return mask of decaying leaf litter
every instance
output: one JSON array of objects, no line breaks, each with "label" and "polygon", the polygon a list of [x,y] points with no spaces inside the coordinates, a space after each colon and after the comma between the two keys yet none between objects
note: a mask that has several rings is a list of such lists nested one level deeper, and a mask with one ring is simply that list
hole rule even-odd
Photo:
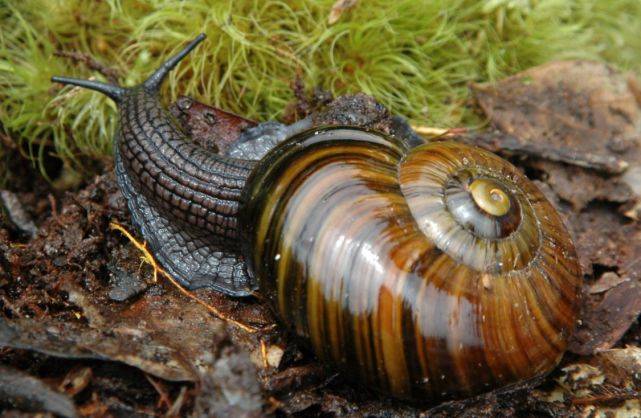
[{"label": "decaying leaf litter", "polygon": [[[586,277],[583,313],[570,349],[559,368],[533,389],[520,391],[508,397],[494,393],[467,401],[447,403],[430,409],[377,398],[375,394],[346,383],[341,375],[322,367],[279,326],[266,303],[256,298],[239,300],[202,290],[192,294],[205,304],[195,303],[161,275],[155,282],[152,268],[141,260],[141,253],[124,235],[109,226],[115,222],[132,231],[125,203],[109,169],[79,190],[60,195],[41,185],[26,184],[2,193],[4,209],[0,243],[0,365],[7,374],[20,376],[23,386],[0,381],[6,411],[36,409],[64,416],[89,415],[169,416],[176,415],[260,416],[272,414],[354,416],[491,416],[502,415],[585,416],[591,413],[641,410],[641,328],[638,323],[641,299],[641,92],[635,79],[602,63],[568,60],[536,67],[494,84],[470,86],[479,108],[490,120],[487,129],[449,135],[497,152],[523,169],[541,188],[562,213],[573,234]],[[345,110],[357,106],[364,118],[348,122],[388,132],[398,130],[398,120],[366,95],[341,97],[328,104],[327,96],[318,92],[310,99],[298,93],[299,103],[291,107],[293,120],[311,111],[315,125],[344,123]],[[198,141],[213,149],[221,149],[255,123],[184,97],[172,105],[172,111]],[[33,396],[27,407],[17,400]],[[225,320],[215,316],[207,306],[214,308]],[[235,325],[235,320],[247,326],[252,332]]]}]

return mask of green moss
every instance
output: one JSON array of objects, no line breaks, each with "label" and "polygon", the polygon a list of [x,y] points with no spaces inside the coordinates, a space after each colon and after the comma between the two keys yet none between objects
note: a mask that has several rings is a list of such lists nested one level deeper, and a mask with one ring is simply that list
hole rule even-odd
[{"label": "green moss", "polygon": [[37,161],[47,149],[52,149],[74,170],[86,169],[85,161],[108,155],[116,122],[114,104],[98,93],[50,85],[49,79],[53,74],[104,79],[102,75],[82,65],[54,55],[56,50],[82,52],[119,71],[123,85],[132,85],[144,79],[160,61],[201,31],[208,33],[208,40],[172,73],[164,88],[169,100],[182,93],[258,120],[278,117],[293,97],[290,85],[298,74],[308,86],[318,85],[338,94],[361,91],[371,94],[396,113],[409,117],[414,123],[442,127],[477,122],[467,105],[469,82],[491,81],[553,59],[585,58],[605,60],[624,69],[641,71],[641,3],[637,0],[491,0],[484,2],[468,0],[377,0],[361,1],[331,26],[326,22],[334,0],[299,0],[281,1],[247,0],[222,1],[109,0],[101,2],[73,0],[2,0],[9,7],[0,7],[0,118],[3,127],[26,145],[30,156]]}]

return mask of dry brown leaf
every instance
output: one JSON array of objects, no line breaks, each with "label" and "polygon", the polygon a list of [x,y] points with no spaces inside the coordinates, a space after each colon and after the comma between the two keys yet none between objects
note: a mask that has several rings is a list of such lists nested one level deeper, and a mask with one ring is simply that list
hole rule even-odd
[{"label": "dry brown leaf", "polygon": [[493,84],[474,85],[472,88],[481,107],[494,126],[504,133],[524,143],[535,146],[549,155],[567,163],[614,173],[622,173],[628,166],[639,164],[639,150],[641,126],[641,109],[634,93],[629,86],[628,79],[606,64],[587,61],[559,61],[538,66]]}]

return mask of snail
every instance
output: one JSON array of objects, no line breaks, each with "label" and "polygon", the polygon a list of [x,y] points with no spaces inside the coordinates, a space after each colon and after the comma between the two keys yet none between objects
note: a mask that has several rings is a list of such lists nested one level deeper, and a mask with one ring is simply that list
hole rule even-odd
[{"label": "snail", "polygon": [[308,342],[318,359],[348,372],[349,377],[395,398],[426,401],[460,398],[528,382],[550,372],[561,359],[575,324],[580,297],[581,273],[573,243],[557,212],[536,186],[506,160],[480,148],[451,141],[415,143],[407,139],[351,126],[316,127],[294,126],[277,141],[263,135],[239,145],[237,151],[248,159],[216,154],[191,142],[160,102],[158,89],[166,74],[205,38],[202,34],[137,87],[126,88],[92,81],[60,77],[51,80],[103,92],[117,103],[121,120],[115,139],[115,172],[134,221],[160,265],[188,289],[207,287],[235,297],[258,293],[270,300],[282,323]]}]

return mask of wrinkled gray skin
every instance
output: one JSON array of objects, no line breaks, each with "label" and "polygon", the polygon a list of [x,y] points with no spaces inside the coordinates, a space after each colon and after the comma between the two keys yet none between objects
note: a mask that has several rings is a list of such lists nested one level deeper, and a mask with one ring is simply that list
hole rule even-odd
[{"label": "wrinkled gray skin", "polygon": [[261,123],[255,127],[249,128],[242,132],[241,136],[230,146],[226,153],[230,157],[249,160],[259,160],[279,143],[299,133],[311,128],[312,124],[311,118],[307,118],[288,126],[275,121],[269,121]]},{"label": "wrinkled gray skin", "polygon": [[139,229],[154,256],[167,272],[184,286],[191,289],[206,287],[234,296],[249,296],[257,287],[257,281],[248,271],[241,249],[242,245],[238,216],[243,204],[242,195],[247,179],[262,157],[281,142],[305,131],[327,125],[347,125],[351,127],[374,128],[381,125],[393,135],[413,146],[423,142],[400,117],[391,117],[382,106],[363,94],[338,98],[325,110],[288,126],[272,121],[245,130],[224,156],[202,148],[185,134],[184,130],[161,104],[158,90],[167,73],[205,38],[201,34],[179,53],[167,61],[142,84],[131,88],[127,88],[91,81],[55,76],[52,81],[92,89],[107,95],[118,104],[120,125],[114,140],[116,178],[129,207],[134,225]]},{"label": "wrinkled gray skin", "polygon": [[[249,128],[242,132],[241,136],[227,150],[226,155],[235,158],[251,160],[259,160],[279,143],[285,140],[314,127],[314,122],[311,116],[289,125],[285,125],[276,121],[269,121],[261,123],[255,127]],[[424,141],[409,125],[404,118],[397,116],[393,116],[391,122],[391,129],[393,135],[404,140],[412,147],[422,144]],[[346,117],[361,122],[352,126],[366,127],[370,122],[367,122],[366,116],[361,113],[361,108],[358,108]]]}]

